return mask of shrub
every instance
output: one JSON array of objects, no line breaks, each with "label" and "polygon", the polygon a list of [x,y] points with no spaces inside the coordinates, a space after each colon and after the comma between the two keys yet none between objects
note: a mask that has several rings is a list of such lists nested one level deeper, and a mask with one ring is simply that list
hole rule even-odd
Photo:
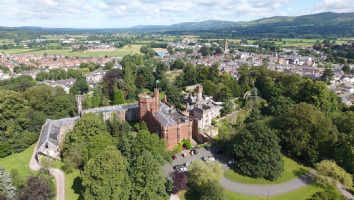
[{"label": "shrub", "polygon": [[193,148],[191,142],[189,138],[187,139],[183,139],[182,141],[185,145],[187,149],[192,149]]},{"label": "shrub", "polygon": [[0,142],[0,157],[2,158],[7,156],[11,154],[12,153],[10,147],[9,143],[5,142]]},{"label": "shrub", "polygon": [[181,147],[178,143],[174,148],[174,152],[179,153],[177,152],[182,152],[182,145]]}]

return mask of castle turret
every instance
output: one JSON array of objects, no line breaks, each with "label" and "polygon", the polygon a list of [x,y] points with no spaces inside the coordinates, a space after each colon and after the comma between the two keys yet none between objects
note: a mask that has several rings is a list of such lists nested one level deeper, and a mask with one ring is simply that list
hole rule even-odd
[{"label": "castle turret", "polygon": [[203,87],[200,85],[198,85],[196,91],[197,89],[197,95],[196,93],[197,99],[198,103],[199,101],[203,101],[203,95],[202,97]]}]

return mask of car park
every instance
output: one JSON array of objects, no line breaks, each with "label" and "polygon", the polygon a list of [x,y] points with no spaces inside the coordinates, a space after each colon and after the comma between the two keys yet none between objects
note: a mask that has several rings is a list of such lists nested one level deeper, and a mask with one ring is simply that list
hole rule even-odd
[{"label": "car park", "polygon": [[232,165],[236,163],[237,162],[233,159],[227,162],[229,163],[227,164]]},{"label": "car park", "polygon": [[210,151],[210,147],[208,146],[204,146],[204,148],[208,151]]}]

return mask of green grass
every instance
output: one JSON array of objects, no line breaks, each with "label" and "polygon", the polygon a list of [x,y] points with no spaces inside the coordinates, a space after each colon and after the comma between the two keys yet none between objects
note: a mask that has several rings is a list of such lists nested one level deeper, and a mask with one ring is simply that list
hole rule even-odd
[{"label": "green grass", "polygon": [[[285,38],[281,40],[283,41],[275,41],[275,45],[283,45],[284,47],[299,46],[308,46],[306,47],[312,46],[316,43],[317,39],[306,39],[296,38],[298,39],[290,38]],[[258,40],[248,40],[248,43],[251,44],[252,44]],[[344,41],[336,40],[336,44],[341,43],[347,42],[345,41]],[[319,39],[319,40],[322,44],[323,39]],[[287,44],[283,44],[284,40],[286,43]],[[303,42],[300,42],[301,41]]]},{"label": "green grass", "polygon": [[182,71],[180,70],[176,70],[176,69],[172,71],[168,71],[165,75],[166,79],[168,79],[170,83],[171,83],[175,82],[177,77],[181,75]]},{"label": "green grass", "polygon": [[[225,190],[226,195],[228,198],[228,200],[258,200],[262,199],[279,200],[305,200],[309,198],[314,194],[321,191],[324,191],[324,187],[316,184],[312,184],[310,185],[291,192],[284,194],[276,196],[272,196],[268,198],[265,196],[266,197],[261,197],[251,196],[235,193],[231,191],[227,190]],[[179,196],[181,200],[193,200],[193,198],[189,198],[185,196],[186,191],[179,191],[178,196]]]},{"label": "green grass", "polygon": [[64,168],[64,164],[61,160],[52,163],[52,168],[58,168],[65,172],[65,181],[65,187],[66,185],[65,193],[66,199],[82,199],[82,196],[79,194],[82,194],[83,189],[80,176],[80,171],[79,169],[75,169],[73,172],[69,173],[66,172],[65,171]]},{"label": "green grass", "polygon": [[284,156],[283,155],[284,165],[284,170],[281,174],[281,177],[279,178],[275,181],[269,181],[262,178],[263,179],[256,179],[243,176],[242,176],[237,173],[232,169],[225,172],[224,171],[224,176],[229,179],[238,182],[246,184],[263,185],[279,184],[282,183],[289,181],[302,175],[310,171],[312,169],[309,167],[307,167],[291,159]]},{"label": "green grass", "polygon": [[17,172],[18,170],[20,176],[25,176],[30,172],[31,172],[35,174],[37,173],[33,171],[29,168],[29,163],[36,144],[34,144],[22,152],[13,154],[4,158],[0,158],[0,166],[4,166],[9,173],[11,169],[17,169]]},{"label": "green grass", "polygon": [[2,52],[10,54],[19,53],[17,54],[21,54],[44,55],[42,54],[47,53],[49,55],[63,55],[76,57],[78,56],[95,57],[108,55],[106,56],[122,56],[133,53],[141,54],[140,49],[141,45],[131,45],[130,49],[128,45],[120,49],[116,49],[115,51],[107,52],[101,51],[103,52],[96,52],[78,51],[74,52],[73,53],[71,49],[54,49],[42,50],[34,51],[34,49],[17,49],[1,50],[0,52]]}]

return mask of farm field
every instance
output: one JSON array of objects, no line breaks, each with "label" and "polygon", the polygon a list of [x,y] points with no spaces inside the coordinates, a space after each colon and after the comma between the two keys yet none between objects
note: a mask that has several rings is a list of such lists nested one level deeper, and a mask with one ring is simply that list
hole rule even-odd
[{"label": "farm field", "polygon": [[88,52],[82,51],[78,52],[74,52],[73,53],[71,49],[56,49],[50,50],[52,49],[34,51],[34,49],[14,49],[4,50],[0,51],[5,53],[12,54],[19,53],[17,54],[21,54],[44,55],[42,54],[47,53],[49,55],[63,55],[76,57],[78,56],[95,57],[108,55],[106,56],[122,56],[133,53],[141,54],[140,49],[141,45],[131,45],[131,47],[126,46],[122,48],[115,51],[109,52]]},{"label": "farm field", "polygon": [[[241,40],[239,39],[227,39],[229,43],[230,42],[240,43]],[[208,39],[208,41],[222,40],[225,40],[223,39]]]},{"label": "farm field", "polygon": [[[285,47],[289,47],[297,45],[298,46],[312,46],[316,43],[317,39],[305,39],[295,38],[297,39],[291,38],[284,38],[286,39],[282,39],[282,41],[275,41],[275,45],[283,45]],[[248,40],[248,43],[251,44],[252,44],[258,40]],[[346,41],[336,40],[336,44],[345,42]],[[286,43],[287,44],[283,44],[284,40]],[[318,40],[321,42],[324,40]]]}]

